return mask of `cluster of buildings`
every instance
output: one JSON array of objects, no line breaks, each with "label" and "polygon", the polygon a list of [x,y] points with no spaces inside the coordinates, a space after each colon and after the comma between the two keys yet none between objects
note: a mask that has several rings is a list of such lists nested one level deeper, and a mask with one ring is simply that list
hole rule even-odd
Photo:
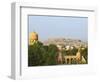
[{"label": "cluster of buildings", "polygon": [[[68,46],[68,45],[64,47],[61,45],[57,45],[57,47],[59,50],[58,58],[58,62],[59,64],[63,64],[63,62],[66,64],[86,64],[86,61],[84,57],[82,56],[81,52],[83,49],[84,51],[86,47],[82,47],[81,45],[78,47],[72,46]],[[69,51],[75,49],[73,48],[77,48],[78,51],[77,51],[75,55],[71,54],[64,55],[62,54],[62,50]]]},{"label": "cluster of buildings", "polygon": [[[81,50],[83,50],[88,46],[86,45],[85,44],[83,48],[82,45],[77,45],[79,46],[75,45],[77,46],[73,45],[75,46],[67,45],[56,44],[57,48],[58,48],[59,52],[57,59],[57,60],[59,64],[63,64],[63,62],[66,64],[82,64],[80,63],[86,64],[86,60],[85,59],[81,54]],[[29,35],[29,45],[32,45],[38,41],[38,34],[35,32],[31,32]],[[64,50],[68,51],[69,50],[73,50],[75,48],[79,49],[78,50],[76,54],[77,55],[75,55],[69,54],[71,55],[66,55],[64,56],[61,51]]]}]

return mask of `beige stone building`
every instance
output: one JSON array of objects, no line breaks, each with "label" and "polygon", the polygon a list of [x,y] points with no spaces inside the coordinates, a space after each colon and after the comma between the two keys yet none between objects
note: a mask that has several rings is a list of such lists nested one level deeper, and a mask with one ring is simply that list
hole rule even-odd
[{"label": "beige stone building", "polygon": [[38,34],[35,32],[31,32],[29,35],[29,45],[33,45],[34,43],[38,41]]}]

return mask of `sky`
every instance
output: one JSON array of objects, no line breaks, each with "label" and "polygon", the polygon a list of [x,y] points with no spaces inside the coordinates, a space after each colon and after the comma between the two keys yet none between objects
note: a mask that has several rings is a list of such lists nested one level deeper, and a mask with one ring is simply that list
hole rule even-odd
[{"label": "sky", "polygon": [[32,16],[28,16],[28,22],[29,34],[30,32],[34,32],[38,33],[39,39],[40,41],[44,41],[48,39],[49,38],[66,38],[79,39],[83,41],[87,41],[88,39],[88,18],[86,17],[74,17],[64,16],[66,17],[62,16],[40,16],[30,15]]}]

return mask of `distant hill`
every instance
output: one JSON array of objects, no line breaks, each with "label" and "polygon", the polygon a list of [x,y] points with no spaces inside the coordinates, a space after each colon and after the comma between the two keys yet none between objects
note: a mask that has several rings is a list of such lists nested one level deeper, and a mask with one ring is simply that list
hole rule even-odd
[{"label": "distant hill", "polygon": [[67,38],[69,39],[63,38],[50,38],[42,43],[45,45],[53,44],[57,45],[61,45],[68,46],[66,45],[73,46],[77,46],[75,47],[82,45],[83,46],[87,46],[89,44],[86,42],[84,42],[80,40],[75,39],[71,39]]}]

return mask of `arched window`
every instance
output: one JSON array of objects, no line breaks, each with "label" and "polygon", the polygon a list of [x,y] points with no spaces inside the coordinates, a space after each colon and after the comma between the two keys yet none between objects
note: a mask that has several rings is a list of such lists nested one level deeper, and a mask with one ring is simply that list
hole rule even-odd
[{"label": "arched window", "polygon": [[69,59],[67,59],[67,64],[69,64]]}]

